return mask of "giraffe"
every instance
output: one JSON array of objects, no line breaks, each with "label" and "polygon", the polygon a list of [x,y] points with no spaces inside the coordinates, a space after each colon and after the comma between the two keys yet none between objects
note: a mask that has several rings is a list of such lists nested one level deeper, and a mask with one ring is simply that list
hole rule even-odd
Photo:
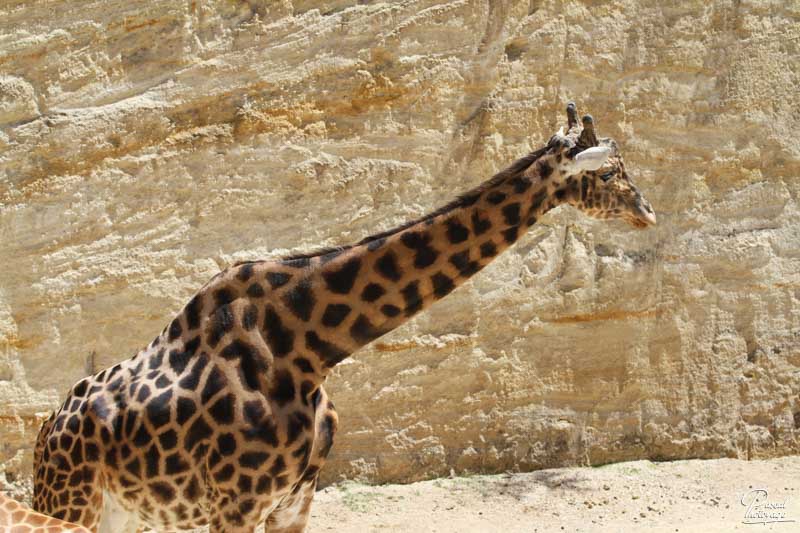
[{"label": "giraffe", "polygon": [[90,530],[85,527],[67,522],[36,512],[17,501],[0,492],[0,531],[8,533],[89,533]]},{"label": "giraffe", "polygon": [[349,245],[280,259],[240,262],[212,277],[148,346],[131,358],[74,384],[61,408],[43,424],[35,449],[34,508],[96,530],[103,505],[123,517],[114,530],[133,530],[144,525],[161,530],[186,529],[209,524],[211,532],[251,532],[264,521],[267,531],[304,531],[319,472],[332,446],[339,419],[322,386],[332,368],[360,348],[402,324],[457,288],[519,239],[546,212],[561,204],[569,204],[596,218],[623,220],[640,229],[656,224],[653,209],[629,177],[615,141],[596,138],[592,116],[585,115],[580,125],[574,103],[567,107],[567,125],[545,145],[443,207],[423,217]]}]

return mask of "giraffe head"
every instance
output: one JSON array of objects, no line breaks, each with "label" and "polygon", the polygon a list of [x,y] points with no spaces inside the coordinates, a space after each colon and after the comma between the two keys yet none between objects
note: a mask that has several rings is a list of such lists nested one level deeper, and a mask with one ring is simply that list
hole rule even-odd
[{"label": "giraffe head", "polygon": [[622,219],[639,229],[656,224],[656,216],[651,206],[626,172],[623,159],[614,140],[609,138],[597,138],[594,131],[594,123],[591,115],[584,115],[582,125],[578,126],[577,113],[574,102],[567,106],[568,130],[566,136],[560,132],[549,141],[557,155],[559,179],[553,183],[554,193],[558,200],[574,206],[590,216],[600,219]]}]

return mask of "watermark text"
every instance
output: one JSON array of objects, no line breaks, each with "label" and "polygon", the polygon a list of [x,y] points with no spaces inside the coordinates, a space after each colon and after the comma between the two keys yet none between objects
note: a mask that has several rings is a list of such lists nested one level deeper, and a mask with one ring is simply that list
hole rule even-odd
[{"label": "watermark text", "polygon": [[746,509],[743,521],[744,524],[761,524],[774,523],[797,522],[789,516],[787,510],[787,500],[779,501],[769,499],[769,494],[767,489],[757,489],[753,489],[743,495],[741,499],[741,503]]}]

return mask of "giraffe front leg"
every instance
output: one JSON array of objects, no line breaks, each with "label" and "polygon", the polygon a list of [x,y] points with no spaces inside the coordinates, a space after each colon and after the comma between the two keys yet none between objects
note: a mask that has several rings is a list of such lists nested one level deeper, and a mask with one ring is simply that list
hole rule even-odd
[{"label": "giraffe front leg", "polygon": [[227,495],[217,498],[215,503],[211,503],[216,513],[210,518],[209,533],[253,533],[257,528],[263,507],[265,503],[257,501],[252,494],[230,491]]},{"label": "giraffe front leg", "polygon": [[265,533],[299,533],[304,531],[310,516],[310,511],[320,471],[324,465],[331,448],[338,424],[338,418],[333,404],[328,398],[321,386],[314,401],[316,406],[315,427],[315,434],[309,463],[302,477],[291,493],[285,496],[273,512],[268,515],[265,525]]},{"label": "giraffe front leg", "polygon": [[219,515],[211,519],[209,526],[209,533],[255,533],[257,525],[244,525],[240,526],[235,524],[239,521],[232,523],[226,518],[220,515]]},{"label": "giraffe front leg", "polygon": [[256,530],[257,524],[245,524],[237,518],[233,518],[230,516],[225,516],[222,514],[218,514],[212,518],[209,524],[209,533],[254,533]]},{"label": "giraffe front leg", "polygon": [[109,493],[104,493],[103,498],[103,508],[98,529],[98,533],[138,533],[141,529],[141,525],[138,516],[128,511],[122,506]]},{"label": "giraffe front leg", "polygon": [[287,495],[283,499],[273,512],[268,515],[265,524],[265,533],[302,533],[305,529],[310,515],[310,511],[317,483],[319,471],[318,467],[312,467],[296,487]]}]

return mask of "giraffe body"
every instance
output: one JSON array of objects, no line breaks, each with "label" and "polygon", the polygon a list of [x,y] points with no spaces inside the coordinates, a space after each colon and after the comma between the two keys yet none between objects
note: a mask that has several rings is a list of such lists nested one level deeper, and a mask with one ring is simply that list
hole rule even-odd
[{"label": "giraffe body", "polygon": [[0,492],[0,531],[8,533],[90,533],[86,527],[71,523],[34,511],[23,504],[5,495]]},{"label": "giraffe body", "polygon": [[[62,409],[43,427],[42,438],[35,455],[39,458],[34,493],[35,506],[70,520],[95,527],[104,504],[118,516],[106,526],[110,532],[145,525],[161,530],[188,529],[209,523],[215,531],[234,531],[267,519],[280,524],[281,530],[302,530],[313,493],[319,471],[332,444],[338,418],[323,389],[286,376],[285,366],[274,358],[251,313],[253,303],[246,304],[236,296],[259,284],[253,280],[265,270],[253,268],[253,278],[244,279],[242,267],[226,271],[209,284],[206,298],[194,299],[199,308],[215,309],[207,315],[199,314],[195,330],[205,333],[184,337],[177,329],[192,330],[195,318],[191,310],[179,317],[145,349],[132,358],[74,385]],[[208,509],[219,510],[209,517]]]},{"label": "giraffe body", "polygon": [[523,158],[477,188],[431,214],[390,231],[369,237],[354,245],[271,261],[243,262],[225,270],[208,282],[149,346],[134,357],[75,384],[60,410],[43,425],[35,451],[35,509],[96,529],[101,508],[110,501],[131,516],[130,528],[142,524],[162,531],[210,525],[212,531],[251,531],[264,520],[268,531],[300,531],[304,530],[319,472],[331,447],[338,418],[321,385],[332,368],[359,348],[400,325],[465,282],[511,245],[547,210],[568,203],[598,218],[621,218],[640,228],[656,222],[652,209],[630,181],[613,141],[597,142],[590,119],[579,128],[573,107],[569,115],[569,134],[554,136],[547,146]]}]

